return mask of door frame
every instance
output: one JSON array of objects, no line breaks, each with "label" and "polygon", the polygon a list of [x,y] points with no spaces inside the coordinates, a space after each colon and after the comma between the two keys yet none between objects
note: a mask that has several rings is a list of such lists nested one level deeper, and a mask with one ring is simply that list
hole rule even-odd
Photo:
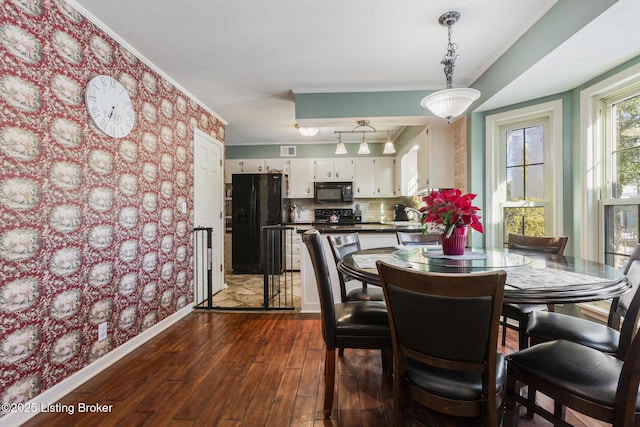
[{"label": "door frame", "polygon": [[[212,235],[219,237],[212,239],[211,246],[212,258],[217,254],[217,261],[212,260],[212,281],[214,289],[221,289],[225,288],[224,277],[224,242],[225,230],[223,208],[224,210],[224,168],[223,164],[224,160],[224,144],[212,136],[194,126],[193,145],[193,163],[194,179],[193,188],[196,189],[196,172],[198,165],[207,160],[196,156],[196,144],[203,141],[207,143],[212,144],[219,150],[220,156],[220,162],[216,165],[218,169],[218,181],[212,186],[218,189],[218,195],[214,194],[213,197],[218,196],[220,212],[214,214],[216,218],[213,224],[198,224],[199,218],[202,218],[202,212],[199,208],[196,198],[196,191],[193,192],[193,224],[194,228],[203,225],[213,227]],[[194,305],[196,296],[197,276],[195,261],[197,254],[194,253],[192,267],[194,274],[193,288],[194,296]]]}]

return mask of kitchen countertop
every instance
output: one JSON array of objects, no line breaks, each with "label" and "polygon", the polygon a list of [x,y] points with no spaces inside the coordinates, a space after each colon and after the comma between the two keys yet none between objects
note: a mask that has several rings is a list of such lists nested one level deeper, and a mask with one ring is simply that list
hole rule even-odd
[{"label": "kitchen countertop", "polygon": [[372,223],[344,224],[319,224],[313,225],[309,223],[303,224],[299,223],[285,224],[288,225],[295,225],[297,229],[298,233],[302,233],[310,229],[315,228],[321,233],[325,234],[332,233],[350,233],[354,232],[365,233],[394,233],[398,231],[420,232],[423,228],[420,223],[405,221],[396,221],[385,223]]}]

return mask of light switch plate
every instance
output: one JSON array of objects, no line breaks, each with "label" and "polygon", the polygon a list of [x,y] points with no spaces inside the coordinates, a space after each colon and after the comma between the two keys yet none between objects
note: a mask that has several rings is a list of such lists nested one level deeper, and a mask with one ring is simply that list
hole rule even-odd
[{"label": "light switch plate", "polygon": [[98,341],[101,341],[107,338],[107,322],[103,322],[98,325]]}]

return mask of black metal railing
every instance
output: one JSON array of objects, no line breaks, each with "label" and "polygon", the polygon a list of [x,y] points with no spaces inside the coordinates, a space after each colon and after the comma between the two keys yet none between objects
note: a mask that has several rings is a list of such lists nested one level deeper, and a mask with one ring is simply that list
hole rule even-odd
[{"label": "black metal railing", "polygon": [[194,301],[196,309],[253,310],[294,310],[294,273],[287,266],[287,257],[285,252],[287,235],[289,239],[293,239],[293,233],[287,233],[288,229],[294,232],[295,228],[276,225],[262,227],[263,247],[263,301],[262,306],[236,306],[230,307],[214,303],[212,264],[212,228],[202,227],[194,228]]},{"label": "black metal railing", "polygon": [[[295,309],[293,293],[293,272],[287,268],[286,262],[287,258],[285,251],[286,246],[287,230],[295,231],[295,228],[278,225],[262,226],[263,240],[264,300],[263,308],[269,310],[291,310]],[[292,233],[289,233],[289,238],[292,239]]]},{"label": "black metal railing", "polygon": [[209,309],[213,308],[212,293],[213,284],[212,279],[212,228],[202,227],[198,227],[193,229],[194,233],[194,302],[196,308],[205,308]]}]

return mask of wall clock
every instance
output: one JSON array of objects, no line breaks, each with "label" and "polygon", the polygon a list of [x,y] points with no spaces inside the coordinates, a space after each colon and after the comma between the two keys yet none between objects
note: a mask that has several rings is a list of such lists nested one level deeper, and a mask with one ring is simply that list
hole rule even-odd
[{"label": "wall clock", "polygon": [[86,87],[85,94],[85,102],[88,113],[94,124],[103,132],[109,136],[116,138],[121,138],[127,136],[134,126],[135,115],[132,102],[124,86],[112,77],[105,75],[97,75],[90,79]]}]

